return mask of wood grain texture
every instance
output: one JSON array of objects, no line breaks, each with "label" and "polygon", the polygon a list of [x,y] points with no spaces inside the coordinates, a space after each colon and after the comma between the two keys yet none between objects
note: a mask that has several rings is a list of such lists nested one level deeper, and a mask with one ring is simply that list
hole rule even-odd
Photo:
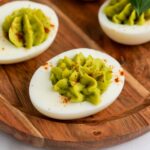
[{"label": "wood grain texture", "polygon": [[[127,141],[136,137],[150,130],[150,56],[149,43],[137,46],[126,46],[118,44],[110,40],[102,31],[99,26],[97,18],[97,13],[99,6],[103,1],[101,0],[96,3],[85,3],[74,0],[65,0],[61,1],[55,0],[35,0],[54,8],[58,15],[60,24],[59,32],[54,43],[52,45],[48,50],[36,58],[25,62],[12,65],[1,65],[0,70],[0,129],[12,135],[18,139],[32,144],[36,146],[45,146],[50,147],[53,149],[60,149],[71,150],[75,149],[90,150],[109,146]],[[104,51],[118,59],[125,69],[126,82],[123,90],[121,94],[115,102],[111,106],[95,115],[81,119],[69,121],[59,121],[45,117],[35,110],[30,101],[28,91],[29,82],[35,70],[41,65],[54,56],[64,51],[74,48],[79,48],[82,47],[88,47]]]}]

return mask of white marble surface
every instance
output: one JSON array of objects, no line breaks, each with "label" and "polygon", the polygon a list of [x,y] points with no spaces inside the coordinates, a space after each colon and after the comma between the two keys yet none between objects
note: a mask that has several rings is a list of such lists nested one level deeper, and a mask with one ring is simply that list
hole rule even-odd
[{"label": "white marble surface", "polygon": [[[120,145],[115,146],[110,148],[100,149],[103,150],[150,150],[150,132],[140,137],[133,140]],[[52,149],[36,148],[35,148],[31,146],[18,141],[13,138],[9,135],[6,134],[2,132],[0,132],[0,150],[52,150]]]}]

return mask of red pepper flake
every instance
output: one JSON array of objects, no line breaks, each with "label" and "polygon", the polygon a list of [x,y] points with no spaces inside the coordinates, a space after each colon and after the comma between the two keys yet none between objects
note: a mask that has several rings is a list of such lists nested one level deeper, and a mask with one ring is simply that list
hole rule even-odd
[{"label": "red pepper flake", "polygon": [[45,62],[47,63],[43,65],[44,69],[47,70],[48,68],[48,62]]},{"label": "red pepper flake", "polygon": [[70,101],[68,97],[62,96],[60,97],[63,104],[68,104]]},{"label": "red pepper flake", "polygon": [[19,33],[16,33],[17,38],[21,41],[23,40],[23,35],[20,31]]},{"label": "red pepper flake", "polygon": [[123,76],[124,76],[124,71],[122,70],[120,70],[120,75]]},{"label": "red pepper flake", "polygon": [[46,71],[49,67],[53,67],[53,64],[49,62],[50,63],[46,62],[43,66]]},{"label": "red pepper flake", "polygon": [[55,25],[51,24],[50,25],[51,27],[55,27]]},{"label": "red pepper flake", "polygon": [[118,77],[116,77],[115,80],[116,84],[117,83],[120,81]]},{"label": "red pepper flake", "polygon": [[103,58],[104,62],[108,62],[106,61],[108,60],[104,59]]},{"label": "red pepper flake", "polygon": [[45,27],[45,29],[44,27],[45,33],[49,33],[50,30],[49,29]]},{"label": "red pepper flake", "polygon": [[46,70],[49,68],[46,66],[43,68]]}]

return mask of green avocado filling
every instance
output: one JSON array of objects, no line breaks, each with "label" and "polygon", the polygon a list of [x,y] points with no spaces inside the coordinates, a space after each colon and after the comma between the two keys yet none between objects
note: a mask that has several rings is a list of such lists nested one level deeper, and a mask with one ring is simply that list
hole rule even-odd
[{"label": "green avocado filling", "polygon": [[51,24],[49,19],[40,9],[22,8],[23,9],[19,9],[13,12],[11,15],[7,16],[3,24],[3,28],[4,34],[9,41],[17,47],[24,47],[29,49],[30,48],[33,46],[39,45],[40,44],[46,40],[50,31]]},{"label": "green avocado filling", "polygon": [[65,56],[64,58],[59,60],[56,67],[52,67],[50,75],[50,79],[53,85],[53,89],[69,99],[69,101],[74,103],[79,102],[87,101],[95,105],[99,104],[101,100],[101,96],[105,91],[108,87],[111,82],[112,76],[112,71],[111,67],[107,66],[104,60],[96,58],[97,59],[93,58],[90,54],[87,58],[82,53],[78,53],[80,54],[75,55],[72,59]]},{"label": "green avocado filling", "polygon": [[104,12],[109,19],[113,22],[119,24],[136,25],[143,25],[146,21],[150,19],[150,9],[147,10],[139,15],[137,15],[135,7],[131,4],[130,0],[111,0],[108,5],[104,8]]}]

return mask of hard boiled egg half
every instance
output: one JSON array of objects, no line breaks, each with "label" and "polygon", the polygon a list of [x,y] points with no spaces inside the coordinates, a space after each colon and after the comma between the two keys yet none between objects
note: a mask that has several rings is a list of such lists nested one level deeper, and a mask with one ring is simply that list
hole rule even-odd
[{"label": "hard boiled egg half", "polygon": [[[28,1],[12,1],[14,2],[10,2],[1,6],[0,7],[0,12],[1,16],[0,21],[0,64],[6,64],[15,63],[27,60],[32,58],[35,57],[43,52],[51,45],[55,38],[58,30],[58,18],[56,14],[53,9],[45,5],[39,3]],[[43,12],[45,16],[47,16],[52,26],[50,29],[50,31],[46,40],[39,45],[35,46],[33,46],[29,49],[22,47],[18,48],[11,43],[4,35],[2,26],[7,16],[11,15],[15,10],[21,9],[22,8],[28,8],[35,9],[39,9]]]},{"label": "hard boiled egg half", "polygon": [[150,41],[150,21],[148,20],[142,25],[133,25],[121,24],[117,24],[108,19],[108,18],[104,12],[104,8],[110,3],[110,0],[108,0],[100,7],[99,11],[98,16],[101,27],[108,37],[109,37],[113,40],[119,43],[130,45],[136,45],[144,43]]},{"label": "hard boiled egg half", "polygon": [[[31,80],[29,88],[29,93],[31,101],[34,106],[38,111],[47,116],[52,118],[64,120],[83,118],[96,113],[102,110],[107,107],[114,102],[121,92],[123,88],[124,84],[125,77],[124,76],[122,67],[120,65],[115,59],[108,55],[102,52],[90,49],[84,48],[79,48],[81,49],[76,49],[64,52],[58,55],[51,59],[44,65],[39,68],[34,74]],[[112,79],[110,84],[106,91],[101,95],[101,101],[98,105],[94,105],[86,101],[76,103],[70,102],[65,103],[65,100],[63,96],[62,96],[57,92],[53,90],[53,86],[50,80],[50,74],[52,67],[57,65],[58,61],[66,56],[70,58],[74,57],[75,55],[81,53],[86,57],[90,55],[94,58],[99,58],[105,61],[107,65],[111,67],[112,69]]]}]

